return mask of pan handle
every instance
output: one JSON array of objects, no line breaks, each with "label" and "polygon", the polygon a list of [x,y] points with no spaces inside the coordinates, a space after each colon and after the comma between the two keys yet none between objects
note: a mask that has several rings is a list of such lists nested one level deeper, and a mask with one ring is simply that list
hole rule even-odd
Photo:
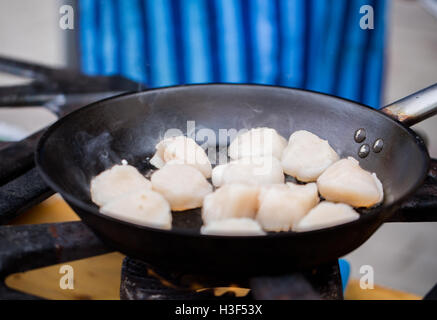
[{"label": "pan handle", "polygon": [[437,113],[437,83],[404,98],[403,98],[381,109],[382,112],[401,122],[407,126],[411,126],[428,118]]},{"label": "pan handle", "polygon": [[417,191],[414,195],[401,205],[401,208],[386,222],[437,222],[437,159],[431,159],[430,168],[425,182]]}]

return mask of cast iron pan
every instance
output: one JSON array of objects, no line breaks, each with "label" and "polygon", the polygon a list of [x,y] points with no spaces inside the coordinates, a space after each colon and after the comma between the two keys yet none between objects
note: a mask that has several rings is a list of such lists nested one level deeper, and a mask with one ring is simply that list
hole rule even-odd
[{"label": "cast iron pan", "polygon": [[[436,87],[429,88],[390,106],[384,113],[350,101],[314,92],[280,87],[253,85],[210,84],[162,88],[118,96],[89,105],[64,117],[50,127],[41,139],[37,150],[36,161],[40,174],[50,187],[59,192],[81,218],[107,245],[132,257],[144,260],[158,267],[196,273],[276,274],[329,262],[350,252],[367,240],[424,181],[429,167],[429,156],[421,138],[393,117],[399,115],[398,119],[410,125],[435,112],[437,98],[430,102],[430,96],[435,95]],[[321,230],[300,233],[286,232],[254,237],[228,237],[199,235],[201,225],[200,210],[174,213],[173,229],[169,231],[159,230],[123,222],[101,214],[96,206],[90,201],[89,182],[94,176],[124,159],[146,174],[152,168],[147,160],[153,155],[155,146],[167,129],[176,128],[186,134],[188,121],[195,121],[196,130],[207,128],[215,130],[232,128],[239,129],[265,126],[274,128],[287,139],[293,131],[303,129],[308,130],[328,140],[341,157],[351,156],[359,159],[362,167],[376,173],[384,184],[385,196],[384,203],[375,209],[362,211],[361,218],[353,222]],[[384,140],[384,148],[378,153],[371,151],[367,157],[360,159],[356,153],[364,143],[371,147],[378,138]],[[361,143],[355,142],[354,133],[361,128],[366,131],[366,139]]]}]

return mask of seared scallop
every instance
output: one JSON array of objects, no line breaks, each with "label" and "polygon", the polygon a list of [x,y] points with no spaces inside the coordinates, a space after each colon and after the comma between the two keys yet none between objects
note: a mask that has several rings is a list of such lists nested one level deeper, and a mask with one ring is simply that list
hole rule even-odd
[{"label": "seared scallop", "polygon": [[125,164],[121,165],[116,165],[109,169],[104,171],[92,179],[90,183],[90,188],[91,198],[93,202],[100,206],[104,205],[110,201],[120,196],[137,191],[151,188],[151,184],[135,167]]},{"label": "seared scallop", "polygon": [[301,200],[307,211],[307,212],[318,204],[320,200],[317,185],[316,183],[310,183],[303,185],[296,184],[294,183],[288,182],[287,184],[289,187],[293,192],[295,197],[297,197]]},{"label": "seared scallop", "polygon": [[255,128],[240,135],[235,138],[230,145],[228,151],[230,158],[235,160],[237,159],[249,157],[255,157],[272,156],[281,159],[282,152],[287,145],[287,140],[279,134],[275,129],[267,128]]},{"label": "seared scallop", "polygon": [[346,204],[340,203],[332,203],[327,201],[323,201],[314,208],[293,227],[293,231],[299,232],[320,229],[326,228],[342,224],[356,220],[359,218],[359,214],[350,206]]},{"label": "seared scallop", "polygon": [[223,183],[223,175],[225,171],[229,164],[229,163],[226,164],[216,165],[212,170],[211,180],[213,185],[217,187],[221,186]]},{"label": "seared scallop", "polygon": [[258,193],[258,187],[244,184],[228,184],[218,189],[214,192],[206,196],[203,202],[202,217],[204,224],[207,225],[213,221],[222,220],[232,218],[255,218],[258,205],[257,199]]},{"label": "seared scallop", "polygon": [[346,203],[355,207],[371,207],[379,203],[383,200],[383,189],[382,184],[375,173],[371,173],[361,168],[358,161],[351,157],[340,160],[331,166],[318,178],[317,183],[320,193],[327,201]]},{"label": "seared scallop", "polygon": [[170,204],[172,211],[181,211],[201,207],[205,196],[212,192],[212,187],[200,171],[191,166],[182,164],[166,164],[163,168],[153,173],[151,179],[153,191],[154,190],[162,194]]},{"label": "seared scallop", "polygon": [[319,176],[331,165],[335,162],[339,160],[339,156],[326,140],[321,139],[316,135],[310,132],[303,130],[295,132],[290,136],[288,145],[285,149],[282,156],[282,166],[285,173],[294,177],[300,181],[308,182],[316,181]]},{"label": "seared scallop", "polygon": [[209,224],[201,228],[201,234],[213,235],[234,236],[248,236],[265,235],[265,232],[261,228],[259,224],[255,220],[248,218],[229,218],[231,219],[218,220],[210,222]]},{"label": "seared scallop", "polygon": [[212,176],[212,183],[217,187],[227,184],[234,183],[243,183],[260,185],[284,183],[284,174],[280,163],[278,159],[270,156],[271,157],[257,157],[245,158],[233,161],[227,164],[217,166],[213,169]]},{"label": "seared scallop", "polygon": [[179,164],[184,164],[192,166],[200,171],[206,178],[210,178],[212,169],[211,164],[206,153],[193,139],[182,136],[178,136],[165,139],[160,142],[156,145],[156,154],[151,158],[150,163],[157,168],[162,168],[166,163]]},{"label": "seared scallop", "polygon": [[288,231],[301,219],[305,216],[312,207],[318,203],[317,188],[314,191],[314,186],[302,187],[293,187],[283,184],[281,185],[273,185],[261,188],[258,198],[259,202],[259,207],[256,219],[260,224],[264,230],[271,231]]},{"label": "seared scallop", "polygon": [[172,217],[169,204],[163,196],[158,193],[151,190],[141,190],[118,197],[107,203],[99,209],[104,214],[112,217],[118,219],[140,225],[145,226],[163,229],[171,229]]}]

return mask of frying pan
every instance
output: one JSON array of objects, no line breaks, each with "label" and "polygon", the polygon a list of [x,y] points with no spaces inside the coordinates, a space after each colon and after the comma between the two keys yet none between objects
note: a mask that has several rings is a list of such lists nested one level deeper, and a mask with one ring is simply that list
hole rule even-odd
[{"label": "frying pan", "polygon": [[[437,84],[393,104],[381,112],[351,101],[311,91],[262,85],[206,84],[162,88],[122,95],[97,102],[82,108],[61,119],[49,128],[40,140],[36,155],[36,163],[42,177],[55,191],[59,192],[73,209],[104,243],[125,254],[161,268],[195,273],[238,274],[277,274],[292,269],[306,268],[331,261],[352,251],[363,243],[385,222],[391,218],[400,205],[421,186],[428,173],[430,160],[422,139],[407,127],[435,113],[437,108]],[[308,130],[328,140],[341,157],[351,156],[359,160],[362,167],[377,174],[384,186],[385,194],[383,204],[371,210],[364,210],[358,220],[326,229],[298,233],[286,232],[247,237],[200,235],[199,230],[201,225],[200,210],[173,213],[173,230],[160,230],[136,225],[103,215],[90,199],[89,182],[97,174],[124,159],[144,173],[152,168],[148,161],[155,151],[155,146],[167,129],[177,129],[187,133],[187,121],[194,121],[196,129],[209,128],[218,134],[220,129],[266,127],[272,127],[285,137],[300,129]],[[365,140],[358,143],[354,135],[359,128],[365,130]],[[369,154],[361,159],[357,154],[364,144],[368,144]],[[373,143],[379,139],[384,143],[379,153],[373,151]]]}]

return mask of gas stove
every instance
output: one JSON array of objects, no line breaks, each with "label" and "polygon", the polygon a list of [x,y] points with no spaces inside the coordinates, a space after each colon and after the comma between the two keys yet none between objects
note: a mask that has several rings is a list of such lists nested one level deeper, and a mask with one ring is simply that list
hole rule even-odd
[{"label": "gas stove", "polygon": [[[250,278],[219,278],[212,274],[197,275],[182,273],[177,270],[163,270],[131,257],[125,257],[121,272],[120,298],[128,300],[168,300],[181,299],[192,300],[207,299],[230,300],[277,299],[343,299],[343,291],[338,261],[306,270],[291,270],[289,274],[278,276],[263,275]],[[81,222],[15,226],[0,226],[0,299],[37,299],[37,297],[9,289],[4,283],[5,278],[12,273],[21,272],[45,266],[95,256],[112,251]],[[18,107],[23,106],[43,105],[60,117],[86,104],[124,92],[144,89],[141,85],[120,77],[90,77],[71,70],[58,70],[0,57],[0,71],[33,78],[33,82],[27,85],[0,88],[0,106]],[[0,144],[0,223],[5,224],[29,208],[49,197],[53,192],[42,180],[34,166],[33,153],[36,144],[44,129],[18,142]],[[433,161],[427,183],[411,198],[393,218],[395,221],[414,220],[426,221],[427,213],[417,210],[423,202],[436,201],[437,197],[437,163]],[[224,294],[218,294],[218,288],[228,288]],[[240,288],[240,295],[235,295],[235,288]]]},{"label": "gas stove", "polygon": [[[174,271],[166,272],[149,265],[145,262],[127,257],[123,260],[120,291],[120,298],[126,300],[197,300],[201,299],[238,300],[278,300],[323,299],[336,300],[343,299],[342,286],[338,262],[317,267],[313,269],[275,277],[256,277],[248,279],[220,279],[210,275],[191,275]],[[237,297],[235,293],[231,290],[219,295],[217,288],[239,288],[243,295]]]},{"label": "gas stove", "polygon": [[[120,298],[127,300],[165,300],[234,299],[243,300],[260,299],[264,300],[291,299],[343,299],[343,293],[338,261],[308,270],[303,270],[275,277],[261,276],[246,279],[240,278],[220,278],[207,273],[201,275],[182,273],[175,270],[165,270],[154,267],[146,262],[127,257],[123,261],[121,273]],[[4,226],[0,228],[0,276],[3,281],[9,274],[26,271],[45,266],[71,261],[102,254],[111,251],[81,222],[68,222],[64,223],[14,226]],[[0,299],[39,299],[36,297],[10,289],[4,283],[0,283]],[[232,292],[224,294],[217,294],[217,288],[246,289],[246,295],[237,297]]]}]

